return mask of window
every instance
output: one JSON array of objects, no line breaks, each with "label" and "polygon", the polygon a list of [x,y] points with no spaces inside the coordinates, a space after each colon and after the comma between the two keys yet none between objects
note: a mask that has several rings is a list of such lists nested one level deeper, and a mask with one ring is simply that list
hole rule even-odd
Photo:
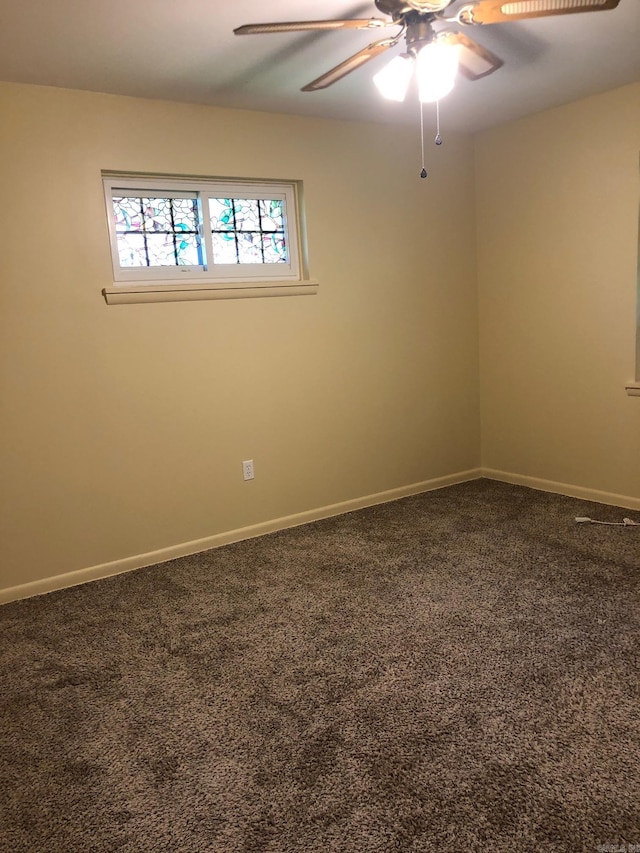
[{"label": "window", "polygon": [[301,264],[298,187],[296,183],[248,182],[233,180],[220,180],[135,177],[110,174],[103,176],[115,287],[105,291],[105,296],[136,286],[163,290],[229,288],[251,288],[301,283],[310,284]]},{"label": "window", "polygon": [[627,395],[640,397],[640,218],[639,216],[638,227],[638,241],[636,291],[636,354],[635,381],[629,383],[626,387]]}]

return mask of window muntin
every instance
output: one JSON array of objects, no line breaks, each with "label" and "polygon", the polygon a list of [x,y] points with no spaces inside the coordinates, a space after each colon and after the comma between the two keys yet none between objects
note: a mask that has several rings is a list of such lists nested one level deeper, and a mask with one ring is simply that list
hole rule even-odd
[{"label": "window muntin", "polygon": [[212,283],[230,282],[255,286],[258,282],[266,280],[300,281],[296,185],[266,182],[255,184],[232,181],[192,181],[120,178],[116,176],[104,179],[115,282]]}]

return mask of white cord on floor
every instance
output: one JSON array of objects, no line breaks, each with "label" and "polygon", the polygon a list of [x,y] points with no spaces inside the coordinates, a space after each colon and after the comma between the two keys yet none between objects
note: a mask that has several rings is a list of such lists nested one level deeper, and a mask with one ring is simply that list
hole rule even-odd
[{"label": "white cord on floor", "polygon": [[576,523],[584,523],[597,524],[611,526],[640,526],[640,522],[625,517],[622,522],[608,522],[595,520],[588,517],[576,517],[575,519]]}]

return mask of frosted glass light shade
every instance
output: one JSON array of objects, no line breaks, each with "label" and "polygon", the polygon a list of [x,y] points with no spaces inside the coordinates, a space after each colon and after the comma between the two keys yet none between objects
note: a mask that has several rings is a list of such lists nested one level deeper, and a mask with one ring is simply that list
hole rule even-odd
[{"label": "frosted glass light shade", "polygon": [[378,72],[373,78],[375,84],[379,91],[385,98],[401,102],[405,98],[413,70],[414,65],[414,61],[412,57],[407,55],[400,55],[395,57]]},{"label": "frosted glass light shade", "polygon": [[421,102],[430,102],[439,100],[453,89],[455,78],[458,68],[458,50],[456,46],[437,42],[433,42],[419,51],[416,62],[416,72],[419,90],[419,97]]}]

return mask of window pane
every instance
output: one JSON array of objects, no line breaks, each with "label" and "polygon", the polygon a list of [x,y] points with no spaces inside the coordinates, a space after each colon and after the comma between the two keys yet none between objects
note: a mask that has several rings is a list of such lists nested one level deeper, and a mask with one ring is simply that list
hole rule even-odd
[{"label": "window pane", "polygon": [[263,234],[264,263],[287,263],[287,252],[284,234]]},{"label": "window pane", "polygon": [[171,200],[163,198],[142,198],[142,203],[144,215],[144,230],[151,232],[157,231],[166,232],[171,232],[173,229],[171,218]]},{"label": "window pane", "polygon": [[176,247],[177,263],[180,265],[198,266],[202,264],[200,248],[200,241],[198,235],[187,234],[176,236]]},{"label": "window pane", "polygon": [[144,267],[148,266],[145,248],[145,239],[143,233],[130,233],[124,234],[118,234],[117,238],[118,250],[120,265],[127,268],[136,267]]},{"label": "window pane", "polygon": [[113,197],[113,207],[117,232],[118,231],[142,230],[142,224],[143,220],[141,210],[141,199],[132,197]]},{"label": "window pane", "polygon": [[236,229],[243,231],[260,231],[260,226],[259,209],[257,200],[243,199],[234,199],[234,205]]},{"label": "window pane", "polygon": [[212,233],[213,253],[213,264],[238,264],[235,238],[233,233]]},{"label": "window pane", "polygon": [[187,231],[196,232],[198,227],[197,204],[196,199],[173,199],[173,208],[174,226],[177,231]]},{"label": "window pane", "polygon": [[176,261],[174,245],[173,235],[161,234],[147,234],[147,250],[149,258],[149,266],[169,266],[176,265]]},{"label": "window pane", "polygon": [[233,199],[216,198],[209,200],[211,227],[212,231],[234,230]]},{"label": "window pane", "polygon": [[282,200],[259,200],[262,231],[269,231],[284,230],[283,214],[284,212],[284,205]]},{"label": "window pane", "polygon": [[249,264],[254,263],[263,263],[262,250],[262,236],[258,233],[239,232],[237,236],[238,240],[238,253],[239,263]]}]

